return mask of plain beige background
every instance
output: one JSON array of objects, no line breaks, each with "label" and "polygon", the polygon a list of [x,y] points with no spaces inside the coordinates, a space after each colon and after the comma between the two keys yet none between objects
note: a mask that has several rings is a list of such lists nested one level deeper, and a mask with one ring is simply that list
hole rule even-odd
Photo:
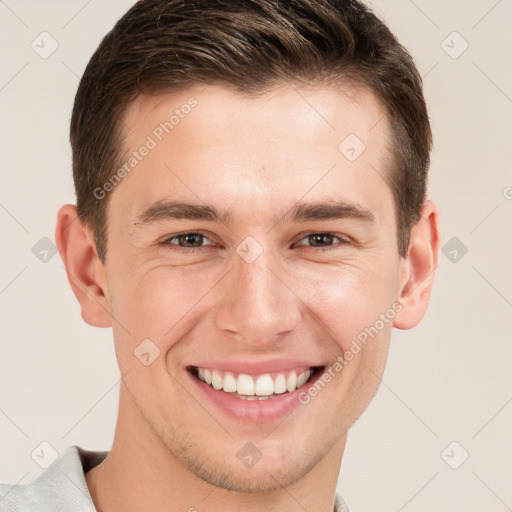
[{"label": "plain beige background", "polygon": [[[511,366],[512,260],[511,215],[512,211],[511,138],[512,112],[511,41],[512,0],[384,0],[372,4],[415,58],[422,74],[435,138],[429,196],[440,206],[443,236],[439,264],[430,309],[423,323],[412,331],[394,331],[387,369],[375,401],[351,430],[338,486],[353,511],[506,511],[512,508],[512,389]],[[1,254],[0,279],[1,346],[0,361],[0,481],[28,483],[44,470],[40,467],[73,443],[89,449],[110,449],[116,417],[119,378],[110,331],[88,327],[82,320],[58,254],[51,253],[56,214],[61,203],[74,202],[68,129],[74,95],[83,70],[98,43],[132,2],[92,0],[56,1],[0,0],[0,110],[1,114],[0,189]],[[46,453],[42,460],[31,454]]]}]

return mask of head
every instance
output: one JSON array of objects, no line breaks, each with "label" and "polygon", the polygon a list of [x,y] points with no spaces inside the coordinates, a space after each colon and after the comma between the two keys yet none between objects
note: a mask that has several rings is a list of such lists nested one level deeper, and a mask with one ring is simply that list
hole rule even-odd
[{"label": "head", "polygon": [[[152,0],[137,2],[104,39],[88,64],[77,93],[70,127],[77,205],[61,208],[56,239],[85,320],[92,325],[113,328],[116,353],[123,378],[121,404],[134,431],[154,436],[179,463],[203,480],[228,489],[243,491],[270,490],[299,479],[336,448],[375,394],[385,363],[392,327],[411,328],[423,318],[429,299],[439,243],[436,208],[425,199],[431,135],[420,77],[409,54],[373,13],[358,2],[335,0],[247,0],[232,2],[201,0],[187,2]],[[260,374],[267,363],[270,373],[303,365],[318,369],[302,390],[300,403],[285,418],[271,419],[259,415],[251,401],[240,418],[226,413],[201,392],[196,374],[198,366]],[[251,440],[262,457],[254,467],[247,468],[236,455]]]}]

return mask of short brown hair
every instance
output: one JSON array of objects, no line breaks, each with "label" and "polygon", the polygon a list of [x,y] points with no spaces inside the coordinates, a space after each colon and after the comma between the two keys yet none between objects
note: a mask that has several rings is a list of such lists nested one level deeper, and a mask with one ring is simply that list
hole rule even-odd
[{"label": "short brown hair", "polygon": [[100,260],[105,263],[107,236],[106,222],[108,197],[99,200],[94,191],[108,180],[122,162],[122,123],[127,107],[140,94],[176,91],[198,83],[222,83],[248,94],[262,92],[283,81],[313,84],[329,81],[347,81],[368,87],[385,106],[391,125],[392,151],[392,169],[387,178],[394,196],[398,235],[398,247],[401,257],[407,254],[411,226],[419,220],[421,206],[425,200],[432,136],[422,89],[422,80],[411,57],[386,26],[368,7],[354,0],[138,0],[103,39],[87,66],[75,97],[70,134],[73,156],[73,171],[79,218],[92,228]]}]

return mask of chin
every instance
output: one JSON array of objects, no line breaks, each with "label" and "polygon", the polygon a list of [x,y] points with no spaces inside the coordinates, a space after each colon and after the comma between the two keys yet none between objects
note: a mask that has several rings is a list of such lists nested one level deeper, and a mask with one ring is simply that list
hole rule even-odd
[{"label": "chin", "polygon": [[293,447],[291,452],[276,451],[276,443],[272,442],[273,446],[267,450],[262,446],[261,458],[248,467],[237,457],[238,449],[230,458],[227,451],[190,450],[190,445],[179,452],[178,458],[181,464],[198,478],[212,485],[232,492],[249,493],[267,493],[279,490],[299,480],[315,467],[323,455],[319,453],[315,456],[310,450],[304,451]]},{"label": "chin", "polygon": [[210,471],[204,465],[200,468],[188,468],[200,479],[216,487],[224,489],[231,492],[248,493],[267,493],[279,490],[291,484],[303,476],[303,472],[298,468],[279,468],[273,467],[269,468],[255,466],[251,468],[236,468],[227,473],[217,468]]}]

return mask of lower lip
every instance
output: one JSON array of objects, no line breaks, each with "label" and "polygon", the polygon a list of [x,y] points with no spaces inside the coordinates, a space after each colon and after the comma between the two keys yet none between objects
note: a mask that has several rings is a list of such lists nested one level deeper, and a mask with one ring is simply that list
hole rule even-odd
[{"label": "lower lip", "polygon": [[300,405],[304,405],[299,401],[299,395],[305,391],[321,376],[323,369],[319,369],[315,373],[306,384],[292,392],[286,392],[275,397],[264,400],[244,400],[223,391],[215,389],[211,386],[202,381],[187,370],[184,370],[207,399],[211,401],[222,411],[229,416],[241,421],[258,424],[267,423],[277,420],[289,414]]}]

